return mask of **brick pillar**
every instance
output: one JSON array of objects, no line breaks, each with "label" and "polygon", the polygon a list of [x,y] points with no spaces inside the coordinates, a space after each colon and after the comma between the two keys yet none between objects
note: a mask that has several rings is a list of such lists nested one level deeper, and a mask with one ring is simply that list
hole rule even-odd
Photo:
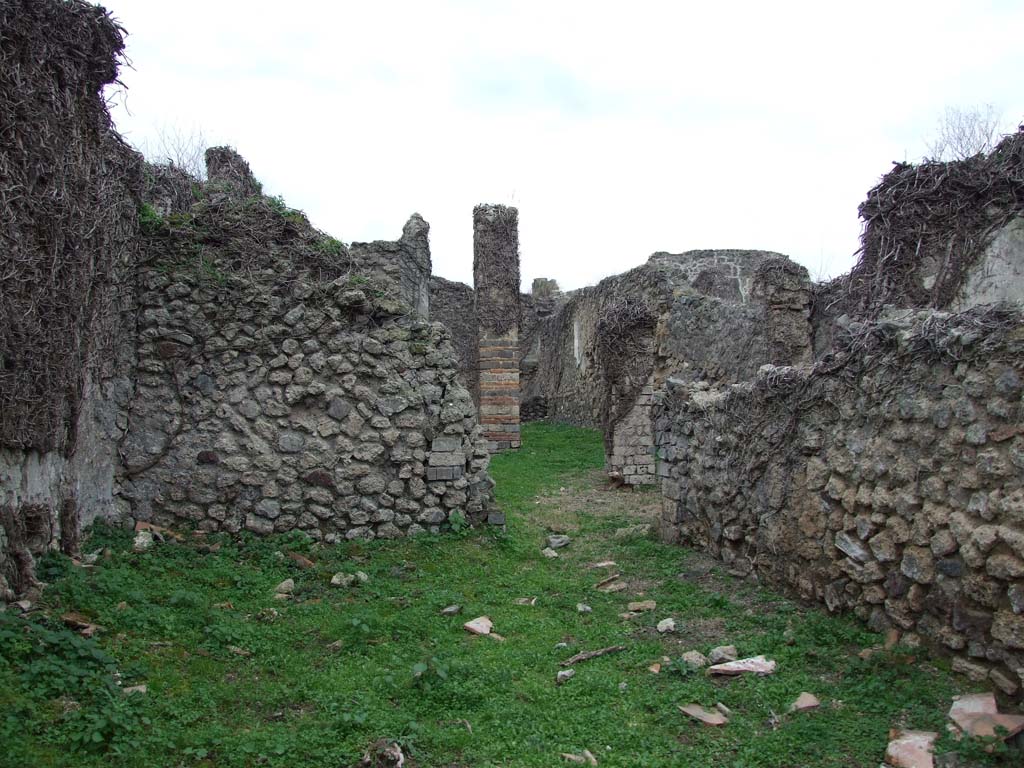
[{"label": "brick pillar", "polygon": [[520,319],[519,288],[518,212],[516,208],[497,205],[479,205],[474,208],[474,281],[479,351],[479,420],[492,452],[520,448],[520,405],[518,328]]}]

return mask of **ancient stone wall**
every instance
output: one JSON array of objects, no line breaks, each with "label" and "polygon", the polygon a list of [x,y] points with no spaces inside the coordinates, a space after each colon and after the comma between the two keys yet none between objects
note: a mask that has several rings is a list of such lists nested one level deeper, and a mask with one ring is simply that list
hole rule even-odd
[{"label": "ancient stone wall", "polygon": [[137,211],[142,161],[114,132],[100,91],[116,77],[123,46],[120,28],[99,8],[77,0],[57,3],[44,0],[11,0],[0,5],[0,169],[0,233],[4,285],[0,291],[0,524],[0,595],[33,588],[33,557],[54,544],[74,553],[79,525],[113,510],[113,472],[117,461],[115,437],[123,426],[123,410],[131,388],[128,376],[132,363],[130,309],[137,238]]},{"label": "ancient stone wall", "polygon": [[351,243],[349,254],[353,261],[358,264],[363,273],[382,273],[390,278],[398,287],[398,296],[410,309],[424,319],[430,316],[430,284],[432,267],[429,246],[429,225],[419,214],[414,213],[405,225],[400,239],[396,241],[376,241],[369,243]]},{"label": "ancient stone wall", "polygon": [[400,241],[344,246],[311,228],[302,214],[252,192],[247,165],[227,186],[211,168],[211,183],[185,216],[167,218],[149,232],[140,273],[137,392],[131,404],[128,433],[119,450],[125,462],[119,490],[135,519],[192,525],[204,530],[303,531],[316,539],[389,538],[442,529],[455,520],[481,520],[489,509],[491,496],[487,446],[476,423],[473,399],[458,379],[458,362],[447,331],[412,309],[426,282],[409,280],[406,265],[429,265],[426,222],[413,215]]},{"label": "ancient stone wall", "polygon": [[614,477],[629,485],[642,485],[656,483],[656,457],[653,433],[652,410],[657,391],[653,375],[647,384],[640,390],[631,409],[615,423],[610,441],[611,445],[610,455],[606,456],[606,469]]},{"label": "ancient stone wall", "polygon": [[998,230],[979,259],[966,270],[961,286],[951,303],[951,310],[960,311],[985,304],[1008,302],[1024,306],[1024,217],[1017,217]]},{"label": "ancient stone wall", "polygon": [[520,314],[518,222],[518,210],[500,205],[479,205],[473,211],[475,315],[477,319],[479,356],[478,375],[480,422],[493,452],[520,448],[519,329]]},{"label": "ancient stone wall", "polygon": [[858,211],[864,224],[858,261],[849,274],[817,287],[813,315],[816,354],[825,355],[831,346],[835,324],[877,316],[887,306],[961,311],[973,306],[1000,301],[1022,302],[1024,296],[1019,280],[1024,270],[1024,130],[1004,138],[991,152],[952,162],[897,163],[868,194]]},{"label": "ancient stone wall", "polygon": [[264,195],[245,161],[228,147],[207,151],[208,181],[202,185],[176,168],[147,167],[113,130],[100,89],[115,79],[123,45],[120,28],[101,9],[80,1],[16,0],[0,5],[0,107],[6,128],[0,136],[0,187],[24,191],[5,199],[0,231],[6,268],[0,308],[0,600],[34,588],[34,557],[54,545],[74,554],[81,525],[100,515],[186,523],[207,530],[305,530],[318,539],[385,537],[440,530],[453,521],[482,519],[492,506],[486,442],[481,436],[472,399],[457,378],[457,362],[446,330],[428,322],[430,260],[427,223],[414,214],[397,241],[346,245],[311,228],[304,214]]},{"label": "ancient stone wall", "polygon": [[545,420],[550,415],[546,395],[537,392],[532,382],[538,372],[541,361],[543,322],[554,315],[564,304],[566,299],[555,280],[544,278],[535,278],[532,283],[531,292],[520,296],[520,389],[521,393],[520,414],[521,421],[526,422]]},{"label": "ancient stone wall", "polygon": [[650,412],[653,396],[669,375],[684,379],[704,378],[731,383],[752,375],[762,363],[794,363],[808,359],[810,347],[809,307],[810,297],[806,271],[779,254],[750,251],[697,251],[680,254],[655,253],[647,264],[560,299],[552,314],[537,318],[532,347],[537,360],[524,378],[523,400],[552,420],[600,428],[604,431],[608,472],[629,484],[652,482],[655,462]]},{"label": "ancient stone wall", "polygon": [[429,307],[430,319],[441,323],[450,331],[459,363],[459,371],[467,388],[477,403],[479,399],[479,354],[474,289],[467,285],[435,276],[429,279]]},{"label": "ancient stone wall", "polygon": [[670,380],[655,421],[664,504],[660,535],[666,540],[683,542],[714,554],[735,569],[826,604],[831,611],[851,610],[878,630],[894,626],[958,654],[957,668],[978,679],[988,678],[1009,693],[1017,692],[1024,675],[1024,409],[1024,318],[1019,310],[985,308],[958,315],[895,315],[845,331],[831,357],[809,368],[765,367],[752,382],[721,388]]}]

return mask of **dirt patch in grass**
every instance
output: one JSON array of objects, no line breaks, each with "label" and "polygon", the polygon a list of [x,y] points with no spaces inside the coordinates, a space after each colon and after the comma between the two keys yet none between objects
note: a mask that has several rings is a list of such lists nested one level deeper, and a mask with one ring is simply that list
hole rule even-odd
[{"label": "dirt patch in grass", "polygon": [[614,517],[628,519],[630,525],[639,522],[654,522],[660,513],[660,496],[652,486],[635,490],[625,486],[617,487],[608,482],[603,470],[591,470],[571,486],[561,486],[558,491],[537,497],[536,506],[551,511],[554,516],[575,517],[584,516],[593,518]]}]

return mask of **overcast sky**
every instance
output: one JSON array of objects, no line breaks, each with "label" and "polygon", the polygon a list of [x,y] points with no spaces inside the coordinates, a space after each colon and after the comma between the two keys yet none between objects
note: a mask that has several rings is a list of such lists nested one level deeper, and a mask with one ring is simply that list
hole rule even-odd
[{"label": "overcast sky", "polygon": [[116,96],[115,121],[129,141],[142,148],[161,131],[188,135],[200,131],[209,144],[232,144],[247,158],[266,191],[305,211],[315,225],[344,241],[398,238],[409,214],[419,212],[430,222],[434,274],[472,282],[472,207],[483,201],[519,207],[523,285],[540,276],[552,277],[569,290],[640,264],[653,252],[707,248],[752,248],[783,252],[807,267],[813,277],[836,276],[851,267],[860,229],[856,207],[893,161],[920,158],[945,107],[992,103],[1010,129],[1024,118],[1024,1],[878,2],[615,2],[349,1],[107,0],[106,5],[127,29],[132,68],[121,71],[127,91]]}]

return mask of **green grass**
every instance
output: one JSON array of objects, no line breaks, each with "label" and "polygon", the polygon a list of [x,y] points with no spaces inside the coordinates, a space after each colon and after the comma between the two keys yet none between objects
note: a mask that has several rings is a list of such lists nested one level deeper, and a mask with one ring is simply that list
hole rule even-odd
[{"label": "green grass", "polygon": [[[652,493],[596,490],[603,455],[599,435],[587,430],[537,425],[523,428],[524,449],[492,461],[498,500],[509,516],[509,528],[403,541],[320,547],[297,537],[209,537],[221,549],[204,553],[193,543],[159,545],[147,554],[132,553],[130,533],[97,527],[84,549],[109,548],[94,569],[75,568],[58,556],[44,561],[46,614],[28,621],[0,613],[0,766],[349,766],[378,738],[399,739],[418,766],[554,766],[565,764],[559,753],[589,749],[606,766],[877,766],[892,726],[941,730],[951,696],[965,684],[907,648],[861,660],[855,652],[880,640],[854,623],[804,608],[750,584],[712,575],[709,580],[679,579],[692,555],[643,537],[615,539],[613,529],[638,522],[633,508],[653,506]],[[675,665],[656,676],[646,669],[657,658],[734,643],[742,655],[766,654],[780,664],[776,675],[720,682]],[[608,557],[659,609],[629,622],[618,618],[632,595],[598,593],[592,586],[604,574],[585,565]],[[578,665],[576,676],[562,687],[553,684],[558,662],[576,651],[625,644],[628,650]],[[676,709],[690,702],[731,707],[734,719],[721,730],[696,726]],[[57,617],[65,610],[78,610],[103,627],[96,642],[63,630]],[[574,543],[555,561],[540,555],[547,526],[570,531]],[[462,622],[486,613],[505,642],[466,634]],[[787,705],[804,689],[825,701],[819,711],[786,716]],[[328,586],[333,572],[368,572],[369,583],[348,590]],[[274,586],[289,576],[297,582],[293,601],[273,600]],[[676,637],[659,636],[652,626],[670,614],[680,627]],[[149,693],[125,697],[113,682],[116,671],[123,686],[146,683]],[[317,567],[302,571],[283,554],[303,552]],[[464,606],[461,616],[442,618],[439,610],[452,602]],[[518,597],[538,597],[533,607],[513,604]],[[592,614],[577,614],[578,601],[592,605]]]}]

